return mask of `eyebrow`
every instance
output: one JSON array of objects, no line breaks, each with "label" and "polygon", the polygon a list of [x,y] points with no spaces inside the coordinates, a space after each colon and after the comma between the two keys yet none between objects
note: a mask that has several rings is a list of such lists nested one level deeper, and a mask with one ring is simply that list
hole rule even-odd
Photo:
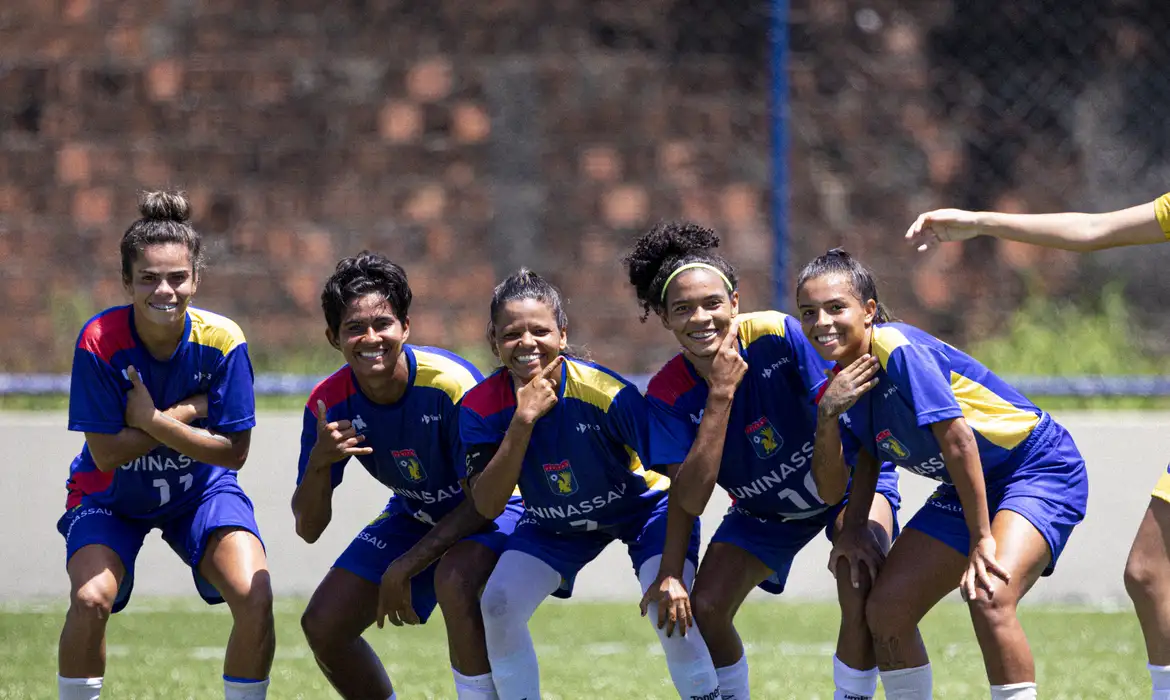
[{"label": "eyebrow", "polygon": [[360,317],[353,317],[347,318],[342,325],[363,324],[383,320],[393,320],[395,317],[391,314],[382,314],[368,318]]},{"label": "eyebrow", "polygon": [[807,302],[802,304],[798,304],[798,308],[807,308],[814,307],[837,302],[841,302],[846,299],[843,297],[835,297],[816,303]]},{"label": "eyebrow", "polygon": [[[722,299],[723,295],[716,293],[712,293],[698,299],[698,301],[705,302],[714,299]],[[685,303],[690,303],[696,300],[683,298],[672,302],[672,306]]]}]

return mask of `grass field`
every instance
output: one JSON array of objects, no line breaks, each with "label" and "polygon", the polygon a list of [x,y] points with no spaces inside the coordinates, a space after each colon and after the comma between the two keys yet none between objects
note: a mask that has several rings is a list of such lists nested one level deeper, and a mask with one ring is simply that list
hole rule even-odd
[{"label": "grass field", "polygon": [[[639,620],[635,603],[549,603],[539,610],[531,623],[542,667],[545,700],[584,698],[676,698],[655,638],[646,621]],[[128,611],[115,617],[109,627],[107,684],[103,700],[197,700],[222,697],[221,662],[230,620],[222,606],[210,610],[193,600],[135,599]],[[1036,654],[1041,697],[1065,700],[1148,697],[1149,688],[1139,630],[1131,613],[1038,607],[1024,609],[1023,618]],[[753,696],[758,700],[831,700],[831,658],[838,619],[834,605],[748,602],[738,617],[739,628],[748,646]],[[41,700],[55,697],[56,644],[63,613],[59,604],[6,606],[0,614],[0,700]],[[454,697],[441,621],[434,619],[424,627],[370,631],[367,636],[387,665],[400,699]],[[948,700],[987,698],[988,692],[980,657],[964,607],[950,603],[940,606],[927,619],[923,631],[933,655],[936,698]],[[312,700],[336,697],[320,675],[297,624],[304,601],[280,600],[277,606],[278,647],[269,697],[275,700]]]}]

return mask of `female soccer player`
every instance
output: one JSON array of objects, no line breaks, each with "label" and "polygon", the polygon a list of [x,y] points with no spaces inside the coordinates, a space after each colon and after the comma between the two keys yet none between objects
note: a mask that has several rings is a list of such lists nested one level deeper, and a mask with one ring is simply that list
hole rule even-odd
[{"label": "female soccer player", "polygon": [[189,222],[189,203],[179,194],[150,192],[140,201],[140,217],[121,238],[122,281],[132,304],[105,310],[84,325],[76,346],[71,379],[68,429],[85,433],[85,445],[71,465],[66,512],[57,524],[66,541],[67,570],[71,583],[70,605],[60,640],[58,688],[60,700],[92,700],[99,697],[105,669],[105,628],[109,615],[125,607],[133,589],[136,557],[147,533],[156,528],[191,569],[197,590],[207,603],[227,602],[234,620],[225,655],[223,674],[226,700],[265,699],[275,643],[270,580],[252,504],[237,483],[236,472],[244,466],[255,421],[251,366],[243,333],[230,319],[189,306],[202,276],[202,238]]},{"label": "female soccer player", "polygon": [[396,697],[384,666],[361,635],[372,624],[424,624],[437,603],[442,608],[457,693],[459,700],[493,700],[496,696],[486,654],[478,596],[522,510],[517,499],[507,499],[494,520],[481,517],[465,494],[457,407],[466,392],[483,376],[464,359],[440,349],[408,345],[411,292],[404,269],[382,256],[366,252],[341,260],[321,292],[327,338],[348,363],[313,389],[305,409],[296,487],[292,501],[297,533],[310,544],[318,539],[332,517],[332,497],[350,457],[356,457],[367,472],[394,491],[384,511],[357,535],[316,589],[301,622],[322,671],[342,696],[351,700]]},{"label": "female soccer player", "polygon": [[[817,463],[813,457],[817,439],[839,445],[836,416],[817,411],[814,400],[830,366],[806,342],[795,319],[776,311],[740,314],[736,272],[715,250],[720,240],[714,232],[693,224],[663,224],[642,236],[624,261],[646,318],[652,311],[675,336],[683,350],[654,376],[647,390],[651,407],[650,446],[654,468],[679,470],[672,489],[671,519],[689,523],[702,513],[717,482],[735,499],[706,552],[689,600],[679,577],[682,565],[680,543],[669,537],[658,578],[642,602],[656,601],[661,624],[686,630],[691,607],[716,665],[723,698],[749,698],[746,652],[732,621],[748,593],[756,586],[776,595],[783,591],[794,556],[822,530],[836,538],[849,475],[840,450]],[[865,507],[874,550],[866,572],[829,566],[837,576],[842,615],[834,664],[835,698],[870,698],[875,692],[878,676],[872,641],[864,617],[864,603],[872,578],[896,530],[894,513],[900,500],[893,466],[883,471],[878,489],[883,496]],[[862,384],[877,371],[877,362],[862,359],[848,371]],[[821,398],[824,406],[842,400],[835,394]]]},{"label": "female soccer player", "polygon": [[[1151,202],[1121,210],[1101,214],[1067,213],[1028,215],[943,209],[922,214],[908,230],[906,238],[920,250],[939,242],[959,241],[982,235],[1072,251],[1090,251],[1125,246],[1163,242],[1170,238],[1170,193]],[[1124,574],[1126,588],[1133,602],[1146,643],[1153,700],[1170,700],[1170,541],[1170,471],[1169,467],[1156,486],[1131,548]]]},{"label": "female soccer player", "polygon": [[[658,570],[666,534],[667,478],[645,470],[647,408],[638,389],[604,367],[567,355],[567,320],[559,292],[540,276],[523,269],[496,286],[490,306],[489,342],[503,366],[467,394],[462,406],[460,423],[476,507],[487,518],[499,513],[518,484],[527,510],[483,592],[482,604],[489,656],[497,690],[503,700],[540,698],[538,662],[527,622],[540,603],[550,594],[569,598],[577,572],[616,539],[626,544],[643,591],[651,584]],[[674,685],[683,699],[718,699],[717,678],[700,635],[668,637],[658,632]],[[691,560],[683,579],[690,583],[698,548],[699,529],[688,524],[683,556]]]},{"label": "female soccer player", "polygon": [[[1075,525],[1084,518],[1088,487],[1084,463],[1070,435],[1053,419],[971,357],[912,326],[892,321],[880,302],[871,272],[839,248],[808,263],[797,280],[797,300],[804,333],[822,356],[844,367],[869,354],[880,362],[876,386],[839,407],[845,442],[859,445],[852,497],[845,513],[846,528],[832,555],[855,560],[865,548],[864,520],[877,478],[877,459],[890,460],[906,470],[943,482],[892,546],[867,602],[866,616],[874,637],[886,697],[892,700],[932,697],[931,666],[915,626],[937,602],[958,585],[968,605],[995,700],[1036,698],[1035,669],[1028,643],[1015,611],[1019,600],[1042,575],[1050,575]],[[842,372],[829,385],[854,386],[857,381]]]}]

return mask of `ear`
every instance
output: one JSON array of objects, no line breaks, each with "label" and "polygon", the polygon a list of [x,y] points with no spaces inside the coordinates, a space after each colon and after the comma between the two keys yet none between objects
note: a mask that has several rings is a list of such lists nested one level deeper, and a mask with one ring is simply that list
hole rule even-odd
[{"label": "ear", "polygon": [[567,326],[560,329],[560,337],[559,349],[562,353],[568,348],[567,333],[568,329]]},{"label": "ear", "polygon": [[500,360],[500,355],[498,347],[496,333],[494,324],[489,323],[487,333],[487,339],[493,356]]},{"label": "ear", "polygon": [[877,308],[877,302],[872,299],[867,300],[863,306],[865,325],[868,327],[872,325],[876,316]]},{"label": "ear", "polygon": [[738,291],[732,291],[729,298],[730,300],[730,313],[731,317],[735,317],[738,313],[739,309],[739,296]]},{"label": "ear", "polygon": [[406,342],[409,338],[410,332],[410,320],[408,316],[401,320],[402,328],[403,326],[402,342]]},{"label": "ear", "polygon": [[336,333],[334,332],[332,328],[326,327],[325,335],[330,345],[339,351],[341,350],[339,340]]}]

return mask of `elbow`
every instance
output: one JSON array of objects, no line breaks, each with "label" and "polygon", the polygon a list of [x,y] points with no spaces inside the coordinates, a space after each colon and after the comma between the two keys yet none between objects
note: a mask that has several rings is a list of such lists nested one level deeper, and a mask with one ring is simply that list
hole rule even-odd
[{"label": "elbow", "polygon": [[680,510],[690,516],[697,518],[701,517],[705,508],[703,503],[699,499],[676,498],[676,494],[671,494],[670,498],[675,500]]},{"label": "elbow", "polygon": [[478,498],[473,498],[474,511],[481,517],[486,520],[493,520],[501,515],[504,511],[506,507],[507,501],[499,501],[496,499],[482,497]]},{"label": "elbow", "polygon": [[700,517],[703,513],[709,500],[710,493],[714,486],[712,482],[710,490],[706,489],[701,491],[696,488],[680,488],[672,485],[669,497],[683,512],[694,517]]},{"label": "elbow", "polygon": [[114,461],[103,455],[98,455],[91,450],[91,456],[93,459],[95,465],[100,472],[107,473],[114,471],[119,465]]},{"label": "elbow", "polygon": [[835,505],[841,503],[845,498],[847,491],[845,484],[834,481],[833,483],[825,483],[822,479],[818,479],[814,477],[814,483],[817,489],[818,495],[823,502],[829,505]]},{"label": "elbow", "polygon": [[231,453],[221,466],[234,471],[238,471],[242,469],[246,462],[249,452],[246,446],[241,449],[233,449]]},{"label": "elbow", "polygon": [[954,462],[973,455],[978,459],[978,447],[973,434],[969,429],[963,430],[954,429],[948,431],[944,439],[940,441],[940,447],[945,461]]},{"label": "elbow", "polygon": [[245,458],[236,458],[234,457],[225,461],[220,466],[233,471],[240,471],[243,467],[245,462]]},{"label": "elbow", "polygon": [[837,470],[836,476],[828,477],[814,466],[812,470],[813,482],[820,500],[827,504],[834,505],[839,503],[846,497],[850,478],[850,473],[848,468],[843,465]]},{"label": "elbow", "polygon": [[310,526],[304,518],[296,517],[295,530],[297,535],[304,541],[309,544],[315,543],[320,537],[325,527],[318,527]]},{"label": "elbow", "polygon": [[1075,234],[1065,247],[1074,252],[1082,253],[1099,251],[1112,247],[1108,234],[1106,217],[1099,214],[1091,214],[1085,216],[1080,225],[1075,228]]},{"label": "elbow", "polygon": [[485,492],[479,485],[479,480],[476,481],[469,493],[469,496],[474,510],[478,515],[487,520],[493,520],[498,517],[504,512],[508,499],[507,495],[501,499],[490,493]]},{"label": "elbow", "polygon": [[90,455],[95,465],[100,472],[110,472],[115,470],[120,465],[113,456],[95,445],[98,440],[92,440],[87,438],[87,445],[89,449]]},{"label": "elbow", "polygon": [[231,434],[227,436],[230,441],[230,455],[227,457],[226,462],[223,466],[234,471],[238,471],[242,469],[250,453],[250,429],[242,432]]},{"label": "elbow", "polygon": [[718,477],[714,474],[696,474],[691,469],[686,478],[673,480],[671,485],[670,496],[684,512],[695,517],[700,517],[703,513],[715,488]]}]

